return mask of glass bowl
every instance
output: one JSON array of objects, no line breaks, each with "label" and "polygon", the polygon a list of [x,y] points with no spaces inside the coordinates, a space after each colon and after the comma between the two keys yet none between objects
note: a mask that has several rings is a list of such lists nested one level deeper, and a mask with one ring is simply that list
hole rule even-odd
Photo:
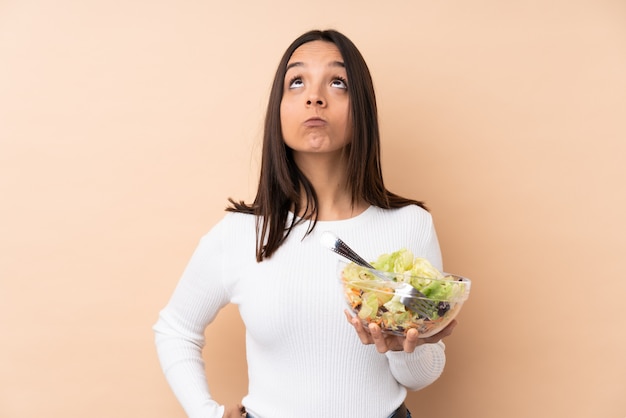
[{"label": "glass bowl", "polygon": [[[464,277],[446,273],[442,274],[443,279],[426,278],[404,273],[392,273],[361,267],[353,263],[339,261],[340,278],[347,303],[352,312],[367,326],[371,323],[379,324],[383,332],[402,336],[411,328],[418,329],[420,339],[429,337],[441,331],[458,315],[464,303],[468,299],[472,280]],[[408,282],[422,293],[417,296],[408,296],[401,286]],[[424,309],[412,310],[407,307],[417,302]]]}]

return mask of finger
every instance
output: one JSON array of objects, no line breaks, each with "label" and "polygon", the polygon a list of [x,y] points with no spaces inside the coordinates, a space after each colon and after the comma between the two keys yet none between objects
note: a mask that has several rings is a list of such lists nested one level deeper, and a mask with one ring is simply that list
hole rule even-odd
[{"label": "finger", "polygon": [[372,344],[373,342],[371,335],[358,318],[354,318],[352,321],[355,328],[360,339],[363,344]]},{"label": "finger", "polygon": [[368,329],[369,327],[369,332],[378,352],[383,353],[387,352],[389,349],[386,341],[379,326],[373,323],[370,323]]},{"label": "finger", "polygon": [[412,353],[417,345],[419,340],[419,333],[416,329],[412,328],[407,331],[405,340],[403,344],[403,350],[408,353]]},{"label": "finger", "polygon": [[352,323],[352,319],[353,317],[347,309],[345,311],[344,309],[344,314],[349,323]]},{"label": "finger", "polygon": [[369,334],[363,327],[361,322],[358,317],[353,317],[346,309],[344,312],[349,323],[353,326],[356,331],[359,338],[363,344],[371,344],[372,342]]},{"label": "finger", "polygon": [[438,333],[430,337],[424,339],[425,344],[426,343],[435,343],[452,334],[453,331],[457,324],[457,320],[452,320],[444,329]]}]

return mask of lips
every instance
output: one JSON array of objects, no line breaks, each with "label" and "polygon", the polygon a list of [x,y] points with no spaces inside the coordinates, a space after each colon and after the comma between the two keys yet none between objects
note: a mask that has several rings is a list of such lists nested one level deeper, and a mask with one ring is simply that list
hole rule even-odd
[{"label": "lips", "polygon": [[319,127],[324,126],[328,123],[323,119],[318,117],[313,117],[308,119],[302,124],[306,127]]}]

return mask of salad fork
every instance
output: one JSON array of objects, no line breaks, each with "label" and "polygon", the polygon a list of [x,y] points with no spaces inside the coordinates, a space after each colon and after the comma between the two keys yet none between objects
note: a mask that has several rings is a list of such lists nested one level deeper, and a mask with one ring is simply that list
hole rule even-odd
[{"label": "salad fork", "polygon": [[398,295],[401,303],[408,309],[426,319],[430,319],[432,315],[438,311],[438,304],[426,298],[424,294],[408,283],[402,282],[396,282],[382,272],[378,271],[368,262],[361,257],[342,240],[330,231],[324,231],[320,239],[322,244],[332,251],[362,267],[369,269],[371,273],[384,280],[392,282],[396,284],[394,293]]}]

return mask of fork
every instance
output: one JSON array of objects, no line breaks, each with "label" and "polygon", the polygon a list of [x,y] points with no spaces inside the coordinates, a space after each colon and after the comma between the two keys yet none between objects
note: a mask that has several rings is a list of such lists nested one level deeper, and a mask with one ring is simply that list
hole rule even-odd
[{"label": "fork", "polygon": [[396,282],[382,272],[378,271],[368,262],[361,257],[342,240],[330,231],[324,231],[321,236],[320,240],[323,245],[332,251],[362,267],[369,269],[371,273],[384,280],[392,282],[396,284],[394,293],[398,295],[401,303],[408,309],[426,319],[430,319],[433,313],[437,312],[438,308],[437,303],[427,299],[424,294],[408,283],[404,282]]}]

